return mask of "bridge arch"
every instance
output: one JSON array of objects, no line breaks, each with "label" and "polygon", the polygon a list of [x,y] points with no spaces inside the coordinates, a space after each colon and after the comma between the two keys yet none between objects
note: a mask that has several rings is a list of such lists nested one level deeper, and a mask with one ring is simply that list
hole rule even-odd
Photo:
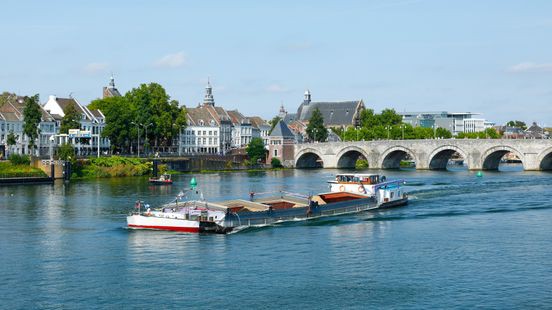
[{"label": "bridge arch", "polygon": [[322,160],[322,154],[318,150],[311,148],[306,148],[298,152],[298,153],[295,157],[295,168],[323,168],[324,164]]},{"label": "bridge arch", "polygon": [[464,160],[469,166],[468,157],[465,151],[458,147],[453,145],[445,145],[439,147],[432,151],[429,157],[429,161],[427,167],[432,170],[445,170],[448,162],[454,153],[458,153],[462,156]]},{"label": "bridge arch", "polygon": [[368,155],[362,148],[355,146],[348,146],[341,150],[336,156],[337,160],[337,168],[355,168],[357,159],[361,159],[368,160]]},{"label": "bridge arch", "polygon": [[552,147],[550,147],[541,152],[538,157],[538,161],[540,170],[552,170]]},{"label": "bridge arch", "polygon": [[522,162],[525,169],[525,159],[519,151],[512,147],[504,145],[498,145],[500,146],[495,146],[488,149],[483,153],[481,158],[482,166],[482,170],[498,170],[499,165],[501,160],[504,155],[510,152],[515,154]]},{"label": "bridge arch", "polygon": [[399,169],[401,160],[402,160],[408,156],[410,156],[416,164],[419,161],[415,153],[411,150],[405,147],[401,146],[392,146],[383,152],[381,156],[380,155],[379,166],[383,169]]}]

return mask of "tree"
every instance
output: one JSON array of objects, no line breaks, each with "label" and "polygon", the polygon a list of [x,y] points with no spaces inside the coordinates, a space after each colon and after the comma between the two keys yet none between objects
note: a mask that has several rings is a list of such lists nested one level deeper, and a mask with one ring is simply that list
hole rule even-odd
[{"label": "tree", "polygon": [[88,106],[89,109],[100,109],[105,116],[105,120],[106,124],[102,132],[102,136],[110,139],[112,150],[122,152],[130,147],[132,139],[132,135],[136,135],[135,126],[130,125],[135,118],[135,109],[125,97],[108,97],[108,98],[93,100]]},{"label": "tree", "polygon": [[377,116],[379,120],[379,125],[387,126],[391,126],[401,124],[402,122],[402,116],[398,115],[394,109],[385,109]]},{"label": "tree", "polygon": [[81,115],[76,109],[74,105],[70,104],[71,105],[68,105],[64,111],[65,115],[62,119],[60,129],[60,133],[64,134],[68,134],[69,129],[80,129],[80,125]]},{"label": "tree", "polygon": [[448,139],[452,138],[452,133],[448,130],[444,128],[439,127],[435,129],[435,135],[437,138]]},{"label": "tree", "polygon": [[365,128],[370,128],[379,125],[379,121],[375,115],[373,109],[363,109],[361,113],[360,118],[361,126]]},{"label": "tree", "polygon": [[324,125],[324,120],[322,114],[318,108],[315,108],[312,113],[312,115],[307,126],[306,131],[307,135],[311,141],[326,141],[328,133]]},{"label": "tree", "polygon": [[271,127],[269,131],[269,135],[271,133],[274,128],[282,118],[280,116],[276,116],[272,118],[273,119],[268,122],[269,123]]},{"label": "tree", "polygon": [[282,164],[279,158],[273,157],[271,160],[271,167],[274,168],[281,168],[282,166]]},{"label": "tree", "polygon": [[152,128],[148,132],[147,141],[153,140],[156,146],[171,146],[173,138],[177,136],[186,124],[185,109],[179,107],[178,101],[174,100],[170,100],[170,97],[162,86],[156,83],[142,84],[137,88],[134,88],[125,94],[125,97],[136,111],[140,111],[135,116],[134,123],[145,125],[152,124]]},{"label": "tree", "polygon": [[507,122],[506,126],[520,128],[523,130],[527,129],[527,126],[525,122],[517,120],[513,120],[508,122]]},{"label": "tree", "polygon": [[62,160],[75,162],[76,161],[76,157],[74,148],[71,144],[65,143],[58,148],[58,158]]},{"label": "tree", "polygon": [[35,142],[38,137],[40,133],[39,125],[42,117],[42,113],[38,102],[39,98],[38,94],[31,97],[24,97],[25,105],[23,113],[24,117],[23,133],[29,138],[29,148],[36,148]]},{"label": "tree", "polygon": [[265,157],[266,151],[263,140],[258,137],[254,137],[246,147],[246,151],[250,159],[250,161],[253,165],[256,164],[259,159],[263,160]]},{"label": "tree", "polygon": [[16,135],[15,135],[13,131],[10,131],[8,135],[7,134],[7,139],[6,144],[7,142],[8,147],[10,150],[10,155],[12,152],[12,147],[17,143],[17,139],[20,138]]}]

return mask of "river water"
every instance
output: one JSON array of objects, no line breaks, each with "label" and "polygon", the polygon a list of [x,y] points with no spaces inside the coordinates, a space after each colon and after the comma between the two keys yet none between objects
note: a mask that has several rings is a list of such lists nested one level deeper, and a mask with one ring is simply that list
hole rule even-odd
[{"label": "river water", "polygon": [[[405,178],[412,200],[407,207],[250,229],[227,235],[205,235],[152,231],[134,231],[125,229],[125,217],[138,197],[153,205],[167,202],[188,184],[192,175],[176,175],[173,187],[151,187],[145,178],[104,179],[51,185],[0,187],[0,308],[204,308],[208,309],[289,308],[552,308],[552,174],[541,172],[502,171],[485,173],[479,178],[474,172],[384,171],[388,178]],[[326,180],[339,171],[325,169],[206,174],[195,176],[206,197],[212,200],[240,197],[246,198],[249,191],[285,190],[305,194],[327,190]]]}]

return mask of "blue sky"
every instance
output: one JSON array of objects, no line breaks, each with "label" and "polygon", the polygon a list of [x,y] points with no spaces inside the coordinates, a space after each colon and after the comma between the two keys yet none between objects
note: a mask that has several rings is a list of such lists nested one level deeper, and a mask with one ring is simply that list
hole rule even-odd
[{"label": "blue sky", "polygon": [[290,111],[296,110],[307,88],[311,90],[314,101],[363,99],[367,107],[379,110],[390,106],[398,111],[441,110],[482,112],[485,118],[500,123],[516,118],[552,127],[552,1],[434,1],[426,0],[348,1],[274,1],[270,3],[255,1],[3,1],[0,5],[0,33],[3,43],[0,49],[0,90],[26,94],[40,93],[43,103],[50,94],[67,97],[69,93],[85,104],[98,97],[113,71],[119,91],[125,92],[141,83],[157,82],[164,86],[171,97],[188,106],[194,106],[202,100],[207,76],[212,80],[216,104],[229,109],[237,108],[245,114],[270,118],[276,114],[281,103]]}]

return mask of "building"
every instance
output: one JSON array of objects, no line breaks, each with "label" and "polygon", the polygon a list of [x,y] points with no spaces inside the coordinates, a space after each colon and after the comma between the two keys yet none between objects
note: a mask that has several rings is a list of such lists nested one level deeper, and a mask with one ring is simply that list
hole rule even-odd
[{"label": "building", "polygon": [[286,124],[281,119],[275,126],[271,133],[269,137],[269,150],[267,160],[267,162],[271,162],[272,158],[278,158],[281,162],[283,166],[288,167],[293,166],[294,162],[294,150],[295,136]]},{"label": "building", "polygon": [[107,87],[103,87],[103,98],[116,97],[120,97],[121,95],[117,88],[116,89],[114,79],[113,74],[110,79],[110,82],[108,86]]},{"label": "building", "polygon": [[322,114],[324,121],[325,127],[338,127],[345,128],[351,126],[360,126],[360,114],[365,108],[363,100],[332,102],[315,102],[311,101],[311,94],[309,90],[307,90],[304,95],[304,100],[300,105],[295,116],[292,115],[287,118],[290,120],[296,120],[304,122],[308,122],[311,117],[314,110],[318,109]]},{"label": "building", "polygon": [[528,139],[548,139],[549,137],[548,132],[547,132],[535,122],[533,122],[532,125],[525,130],[525,138]]},{"label": "building", "polygon": [[[34,151],[29,147],[29,140],[27,136],[23,134],[25,101],[26,97],[22,96],[17,96],[14,94],[9,94],[6,101],[0,108],[0,140],[2,147],[0,152],[4,158],[6,152],[10,154],[23,154],[39,156],[45,156],[49,154],[50,144],[50,137],[56,134],[58,127],[54,118],[41,107],[41,120],[39,124],[40,134],[35,142],[36,148]],[[16,144],[12,146],[8,146],[8,136],[12,132],[16,138]]]},{"label": "building", "polygon": [[242,148],[247,146],[251,141],[253,137],[253,128],[250,119],[246,117],[237,110],[230,110],[232,111],[227,111],[230,116],[232,123],[233,127],[232,132],[232,147],[237,148]]},{"label": "building", "polygon": [[101,133],[105,127],[105,117],[100,110],[90,110],[85,106],[81,104],[74,98],[59,98],[54,95],[50,95],[43,107],[46,112],[54,118],[57,128],[61,127],[61,122],[68,107],[72,105],[80,115],[80,128],[74,129],[80,129],[79,133],[72,135],[74,136],[61,134],[57,135],[56,144],[71,143],[76,149],[77,155],[84,156],[94,154],[98,152],[107,152],[110,148],[110,143],[109,139],[105,137],[101,137]]},{"label": "building", "polygon": [[262,139],[265,146],[268,147],[269,143],[269,134],[271,127],[267,122],[260,117],[256,116],[252,116],[254,117],[249,117],[252,127],[252,136],[254,137],[258,137]]},{"label": "building", "polygon": [[428,111],[426,112],[399,112],[398,114],[403,117],[403,122],[411,125],[415,127],[418,126],[426,128],[443,128],[449,130],[454,136],[462,132],[466,133],[483,131],[490,126],[492,127],[492,123],[488,122],[485,119],[474,117],[480,113],[465,112],[453,112],[453,113],[445,111]]},{"label": "building", "polygon": [[233,149],[244,148],[250,143],[253,137],[259,137],[264,139],[268,145],[268,134],[270,127],[266,122],[259,117],[246,117],[237,110],[225,110],[224,108],[215,106],[215,102],[210,81],[208,81],[205,91],[203,102],[194,108],[187,108],[187,127],[181,130],[179,137],[179,155],[217,154],[222,155],[226,154]]}]

